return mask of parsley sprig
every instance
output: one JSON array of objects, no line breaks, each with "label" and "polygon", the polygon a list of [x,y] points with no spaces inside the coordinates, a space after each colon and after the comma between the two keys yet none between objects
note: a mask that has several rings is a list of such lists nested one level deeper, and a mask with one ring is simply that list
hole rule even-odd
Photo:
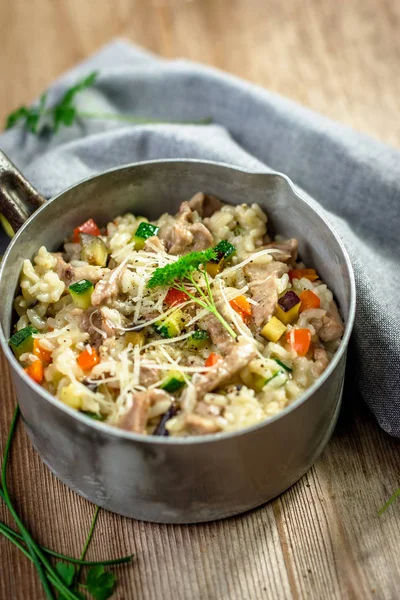
[{"label": "parsley sprig", "polygon": [[[8,488],[6,474],[11,445],[19,415],[19,407],[15,411],[5,448],[1,473],[0,499],[3,500],[13,517],[20,533],[13,530],[4,523],[0,522],[0,533],[15,545],[35,565],[46,596],[50,600],[56,600],[54,589],[59,593],[59,598],[70,600],[84,600],[88,597],[78,589],[78,587],[91,595],[96,600],[106,600],[112,595],[116,582],[115,574],[105,570],[105,566],[116,565],[132,561],[132,555],[107,561],[85,561],[85,555],[93,534],[100,507],[96,508],[88,536],[85,543],[83,551],[79,559],[65,555],[46,548],[37,543],[23,523],[12,503]],[[85,583],[79,582],[81,567],[89,567]],[[50,555],[60,559],[54,566],[50,561]],[[78,566],[77,570],[74,565]]]},{"label": "parsley sprig", "polygon": [[[206,263],[217,258],[217,253],[212,247],[204,251],[190,253],[181,257],[175,262],[156,269],[147,284],[148,289],[161,286],[166,287],[170,287],[183,292],[201,307],[207,310],[217,318],[232,337],[236,339],[237,335],[217,309],[213,296],[209,279],[206,268]],[[206,293],[193,276],[197,272],[204,280],[206,288]],[[194,289],[199,296],[194,295],[190,289]],[[191,286],[189,290],[188,285]]]},{"label": "parsley sprig", "polygon": [[[75,105],[75,101],[77,94],[88,88],[93,86],[99,74],[97,71],[93,71],[67,90],[61,99],[54,107],[46,107],[47,97],[47,93],[42,94],[37,106],[28,107],[24,106],[20,107],[14,111],[6,118],[5,129],[11,128],[18,124],[23,124],[25,129],[35,134],[39,134],[46,130],[56,134],[61,125],[69,127],[79,119],[87,119],[116,120],[136,124],[150,124],[165,123],[169,121],[147,119],[124,114],[90,112],[78,110]],[[197,121],[177,121],[168,123],[200,125],[210,123],[210,118]]]}]

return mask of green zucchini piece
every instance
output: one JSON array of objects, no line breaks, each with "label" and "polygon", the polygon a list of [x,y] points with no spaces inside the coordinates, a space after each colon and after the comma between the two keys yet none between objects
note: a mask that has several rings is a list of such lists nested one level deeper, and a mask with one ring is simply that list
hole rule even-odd
[{"label": "green zucchini piece", "polygon": [[253,387],[256,392],[261,392],[264,387],[267,384],[277,377],[277,376],[285,373],[282,369],[278,369],[272,376],[267,379],[261,375],[257,374],[253,374]]},{"label": "green zucchini piece", "polygon": [[147,222],[141,222],[138,227],[132,239],[135,244],[135,249],[139,250],[143,249],[146,240],[151,237],[157,235],[160,228],[157,226]]},{"label": "green zucchini piece", "polygon": [[80,234],[82,246],[81,250],[80,255],[81,260],[85,261],[92,265],[100,266],[101,267],[105,267],[107,263],[108,253],[106,245],[100,237],[87,234]]},{"label": "green zucchini piece", "polygon": [[82,413],[83,414],[93,420],[102,421],[106,420],[105,419],[105,417],[103,415],[95,413],[88,411],[81,411]]},{"label": "green zucchini piece", "polygon": [[38,330],[31,326],[28,326],[16,332],[9,340],[9,343],[16,357],[18,358],[24,353],[28,352],[32,352],[34,339],[32,335],[38,333]]},{"label": "green zucchini piece", "polygon": [[84,310],[88,309],[91,305],[91,297],[94,290],[94,285],[90,281],[83,279],[69,286],[69,291],[73,301],[76,306]]},{"label": "green zucchini piece", "polygon": [[186,382],[181,372],[174,370],[170,370],[167,374],[163,382],[160,387],[169,393],[175,392],[179,390],[184,386]]},{"label": "green zucchini piece", "polygon": [[188,348],[191,350],[198,350],[204,348],[207,344],[209,340],[209,336],[207,332],[198,328],[188,340]]},{"label": "green zucchini piece", "polygon": [[222,260],[226,261],[230,259],[236,252],[236,247],[227,241],[223,240],[217,244],[214,248],[215,252],[217,253],[217,257],[210,262],[218,263]]},{"label": "green zucchini piece", "polygon": [[177,336],[180,334],[185,322],[182,311],[178,309],[172,313],[165,318],[155,322],[154,326],[158,334],[165,338],[172,338]]},{"label": "green zucchini piece", "polygon": [[261,392],[264,386],[267,382],[266,378],[259,374],[253,374],[252,380],[253,378],[252,385],[253,389],[257,392]]},{"label": "green zucchini piece", "polygon": [[288,372],[292,372],[292,369],[289,367],[284,363],[278,359],[274,359],[276,363]]}]

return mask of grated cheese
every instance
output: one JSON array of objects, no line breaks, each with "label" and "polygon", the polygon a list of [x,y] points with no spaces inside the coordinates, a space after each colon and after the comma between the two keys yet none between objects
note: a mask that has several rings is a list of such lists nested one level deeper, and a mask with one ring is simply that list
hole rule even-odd
[{"label": "grated cheese", "polygon": [[237,270],[242,268],[251,262],[256,262],[258,258],[262,256],[267,255],[274,253],[279,252],[279,250],[273,249],[266,249],[259,252],[251,254],[250,256],[241,262],[229,268],[222,271],[221,273],[217,274],[216,279],[219,279],[228,275],[229,275]]}]

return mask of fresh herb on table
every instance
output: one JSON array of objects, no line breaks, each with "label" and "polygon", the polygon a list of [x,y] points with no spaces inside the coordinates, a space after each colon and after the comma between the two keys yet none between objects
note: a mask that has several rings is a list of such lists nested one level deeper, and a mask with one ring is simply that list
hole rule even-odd
[{"label": "fresh herb on table", "polygon": [[[59,553],[39,545],[34,539],[23,523],[14,507],[9,493],[6,476],[9,455],[13,438],[19,415],[19,407],[15,411],[5,448],[1,474],[0,500],[2,499],[11,513],[18,528],[19,532],[13,530],[4,523],[0,522],[0,533],[8,539],[30,560],[34,563],[43,586],[46,598],[55,600],[54,587],[59,594],[59,598],[70,600],[83,600],[87,598],[86,591],[96,600],[107,600],[113,593],[116,582],[115,574],[105,570],[106,566],[116,565],[131,562],[133,556],[131,555],[107,561],[85,561],[85,555],[91,541],[99,511],[99,507],[96,508],[88,535],[81,555],[79,559]],[[80,574],[82,567],[89,567],[85,583],[79,581]],[[53,566],[49,559],[50,555],[61,560]],[[85,593],[81,592],[78,587],[82,589]]]},{"label": "fresh herb on table", "polygon": [[[217,259],[217,253],[213,247],[201,252],[194,252],[184,255],[175,262],[160,268],[156,269],[147,284],[148,289],[160,286],[168,286],[183,292],[201,307],[207,310],[215,316],[233,338],[237,337],[236,333],[230,326],[219,312],[216,306],[211,289],[210,281],[205,267],[208,262]],[[207,290],[207,295],[203,290],[198,283],[193,277],[194,273],[199,273],[205,282]],[[194,296],[187,285],[189,285],[197,291],[199,297]]]},{"label": "fresh herb on table", "polygon": [[379,509],[378,514],[380,517],[399,497],[400,499],[400,487],[395,490],[395,491],[392,495],[383,506]]},{"label": "fresh herb on table", "polygon": [[[136,117],[131,115],[108,113],[96,113],[78,110],[74,104],[76,95],[80,92],[94,85],[98,75],[98,71],[94,71],[79,81],[73,86],[67,90],[59,103],[52,107],[46,107],[47,93],[42,94],[38,105],[31,107],[23,106],[14,111],[7,117],[6,121],[5,128],[8,129],[22,123],[27,130],[35,134],[40,134],[44,129],[53,133],[57,132],[61,125],[70,126],[79,119],[94,119],[123,121],[128,123],[139,124],[175,123],[170,121],[154,120]],[[187,124],[200,125],[210,123],[210,118],[197,121],[188,121],[174,122],[177,124]]]}]

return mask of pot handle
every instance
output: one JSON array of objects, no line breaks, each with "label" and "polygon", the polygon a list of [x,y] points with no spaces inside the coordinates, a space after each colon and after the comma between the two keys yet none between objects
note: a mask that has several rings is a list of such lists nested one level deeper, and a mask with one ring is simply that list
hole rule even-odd
[{"label": "pot handle", "polygon": [[5,154],[0,149],[0,212],[9,222],[15,233],[35,210],[44,204],[46,200],[24,177],[21,173]]}]

